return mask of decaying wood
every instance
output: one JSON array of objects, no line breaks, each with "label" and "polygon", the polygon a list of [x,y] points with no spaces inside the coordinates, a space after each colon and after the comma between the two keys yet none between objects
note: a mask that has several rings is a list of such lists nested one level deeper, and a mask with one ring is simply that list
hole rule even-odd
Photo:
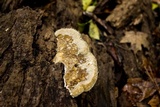
[{"label": "decaying wood", "polygon": [[[32,10],[31,8],[27,7],[15,10],[5,15],[5,14],[0,18],[1,28],[0,35],[1,41],[0,50],[1,54],[0,58],[0,85],[0,106],[7,106],[5,107],[12,106],[42,106],[59,107],[57,106],[66,107],[76,107],[75,100],[70,97],[67,91],[64,87],[63,78],[63,67],[61,64],[55,65],[52,61],[56,51],[56,43],[54,35],[54,25],[58,28],[61,27],[58,25],[67,26],[74,24],[69,22],[75,21],[71,18],[78,17],[72,13],[70,9],[65,9],[66,5],[68,6],[73,5],[72,9],[75,8],[74,4],[65,4],[59,1],[58,0],[57,5],[60,5],[63,7],[57,8],[57,14],[63,14],[65,15],[64,19],[59,19],[63,16],[56,18],[57,17],[51,18],[49,17],[43,20],[45,23],[42,24],[42,17],[45,14],[43,10]],[[70,15],[70,18],[65,19],[65,17],[69,17],[66,15]],[[54,3],[53,9],[56,5]],[[78,18],[74,18],[76,22],[77,19]]]},{"label": "decaying wood", "polygon": [[0,2],[1,10],[5,11],[8,10],[12,10],[16,8],[22,1],[23,0],[13,0],[15,1],[9,0],[1,0]]},{"label": "decaying wood", "polygon": [[[132,51],[128,49],[128,45],[117,44],[121,47],[115,47],[120,56],[122,56],[122,60],[123,66],[117,67],[116,63],[109,53],[107,51],[114,48],[107,45],[103,46],[99,42],[92,39],[90,43],[91,49],[93,53],[96,57],[98,62],[98,66],[99,72],[98,80],[93,89],[88,92],[82,94],[74,99],[70,96],[68,91],[64,88],[63,77],[64,69],[62,64],[54,64],[52,60],[56,53],[56,40],[54,35],[54,31],[60,28],[65,27],[72,27],[77,29],[78,20],[82,13],[81,2],[80,0],[66,0],[65,2],[62,0],[50,0],[50,2],[42,8],[37,8],[34,10],[29,7],[25,7],[10,11],[9,13],[1,13],[0,18],[0,106],[3,107],[13,106],[27,107],[31,106],[58,107],[117,107],[117,104],[122,105],[121,99],[117,101],[118,92],[116,90],[117,87],[120,87],[125,84],[126,78],[131,77],[141,77],[139,70],[141,63],[137,63],[136,57],[139,61],[140,58],[134,55]],[[123,3],[116,7],[106,20],[111,23],[112,26],[116,28],[122,28],[129,25],[132,21],[143,13],[141,30],[149,34],[153,28],[151,20],[153,16],[152,15],[151,10],[146,10],[150,5],[150,0],[123,0]],[[123,80],[123,76],[119,79],[122,83],[120,85],[117,79],[119,77],[119,73],[125,74]],[[122,33],[115,33],[115,36],[122,36]],[[2,0],[8,2],[12,3],[11,0]],[[0,2],[1,5],[6,2]],[[4,7],[7,9],[9,5],[6,4],[7,7]],[[108,40],[103,43],[107,44]],[[141,52],[139,56],[141,56]]]},{"label": "decaying wood", "polygon": [[[106,19],[106,21],[110,22],[112,25],[113,26],[117,28],[119,28],[124,27],[124,26],[129,24],[138,17],[140,17],[138,16],[142,14],[145,15],[143,14],[147,15],[149,21],[152,20],[152,22],[153,22],[154,18],[153,20],[153,15],[151,11],[151,5],[150,0],[140,0],[142,1],[136,0],[130,0],[129,2],[126,0],[122,0],[122,4],[118,5],[113,11]],[[153,23],[151,23],[150,23],[152,28],[153,30]],[[147,9],[149,10],[146,10]]]}]

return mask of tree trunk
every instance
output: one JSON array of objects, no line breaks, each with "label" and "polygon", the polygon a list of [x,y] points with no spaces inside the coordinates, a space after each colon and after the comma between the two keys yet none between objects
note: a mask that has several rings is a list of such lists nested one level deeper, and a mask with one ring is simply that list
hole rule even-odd
[{"label": "tree trunk", "polygon": [[[54,33],[57,29],[67,27],[78,28],[77,24],[82,13],[82,9],[81,0],[49,0],[44,3],[40,3],[38,0],[34,0],[35,6],[25,0],[16,0],[13,2],[10,0],[2,0],[0,4],[2,7],[0,15],[0,107],[38,107],[36,106],[45,107],[114,107],[121,106],[125,107],[127,105],[122,105],[120,101],[122,100],[119,93],[129,77],[143,77],[139,69],[142,63],[137,63],[143,53],[139,52],[137,56],[129,49],[128,45],[118,43],[114,38],[110,41],[106,40],[102,42],[103,45],[99,44],[102,41],[98,41],[91,39],[91,48],[93,53],[96,57],[98,64],[98,79],[94,87],[88,92],[83,93],[79,96],[75,98],[72,98],[64,86],[63,78],[64,70],[64,64],[54,64],[52,61],[56,53],[56,38]],[[122,34],[123,29],[130,27],[129,23],[140,15],[143,14],[142,23],[140,30],[150,35],[154,26],[154,21],[151,10],[149,7],[151,3],[147,0],[132,0],[126,5],[122,4],[116,7],[106,20],[111,23],[111,26],[115,28],[114,33],[110,35],[119,38]],[[123,60],[118,64],[116,60],[113,58],[114,50],[119,53]],[[151,60],[154,60],[154,54],[152,46],[150,54]],[[117,44],[121,47],[124,47],[130,51],[127,51],[114,45],[108,45],[109,43],[113,44]],[[153,38],[149,37],[149,42],[152,42]],[[125,11],[119,11],[122,6]],[[117,11],[123,14],[116,14]],[[133,8],[130,10],[130,5]],[[154,61],[155,65],[158,62]],[[122,0],[125,2],[128,0]],[[130,14],[126,14],[130,11]]]}]

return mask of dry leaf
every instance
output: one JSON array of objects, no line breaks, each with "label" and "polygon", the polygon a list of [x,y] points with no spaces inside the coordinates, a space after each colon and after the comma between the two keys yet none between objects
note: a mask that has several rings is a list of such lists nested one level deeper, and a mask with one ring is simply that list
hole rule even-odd
[{"label": "dry leaf", "polygon": [[159,104],[160,106],[160,100],[158,96],[159,95],[154,95],[150,101],[147,103],[152,107],[158,107]]},{"label": "dry leaf", "polygon": [[127,31],[126,30],[125,35],[121,40],[120,43],[131,43],[131,49],[135,52],[133,53],[137,53],[137,51],[141,51],[142,49],[142,45],[147,48],[149,47],[149,43],[147,39],[147,35],[148,36],[146,33],[141,32]]},{"label": "dry leaf", "polygon": [[143,15],[141,14],[137,16],[132,23],[134,24],[132,25],[137,25],[141,23],[143,18]]},{"label": "dry leaf", "polygon": [[158,4],[160,4],[160,0],[152,0],[152,2],[154,2]]},{"label": "dry leaf", "polygon": [[[133,105],[136,105],[137,102],[140,102],[145,99],[148,98],[154,94],[157,90],[156,86],[153,82],[149,81],[142,80],[141,78],[130,78],[127,80],[127,84],[123,87],[123,91],[127,93],[128,100],[131,101]],[[156,82],[159,83],[160,81],[157,77]]]}]

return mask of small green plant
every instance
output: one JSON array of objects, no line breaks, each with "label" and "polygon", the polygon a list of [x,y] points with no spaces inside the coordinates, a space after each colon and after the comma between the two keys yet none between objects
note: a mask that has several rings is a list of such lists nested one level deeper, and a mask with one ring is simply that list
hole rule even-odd
[{"label": "small green plant", "polygon": [[[93,23],[95,22],[91,19],[87,20],[89,21],[83,22],[78,24],[79,28],[79,29],[82,33],[84,29],[89,23],[88,33],[91,38],[98,40],[100,39],[100,34],[99,29],[96,23]],[[95,9],[97,2],[96,0],[82,0],[83,9],[85,12],[92,13]]]}]

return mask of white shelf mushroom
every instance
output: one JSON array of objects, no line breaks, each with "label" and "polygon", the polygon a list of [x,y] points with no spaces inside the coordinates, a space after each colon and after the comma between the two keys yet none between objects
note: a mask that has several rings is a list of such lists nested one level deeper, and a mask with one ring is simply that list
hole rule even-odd
[{"label": "white shelf mushroom", "polygon": [[59,63],[63,63],[65,67],[64,82],[65,87],[69,90],[70,94],[73,98],[76,97],[82,93],[88,91],[93,87],[97,80],[98,74],[97,62],[96,59],[92,53],[90,52],[88,44],[81,38],[81,34],[77,31],[75,29],[69,28],[63,28],[61,29],[60,29],[55,32],[55,36],[57,37],[57,53],[53,60],[56,63],[61,62]]}]

